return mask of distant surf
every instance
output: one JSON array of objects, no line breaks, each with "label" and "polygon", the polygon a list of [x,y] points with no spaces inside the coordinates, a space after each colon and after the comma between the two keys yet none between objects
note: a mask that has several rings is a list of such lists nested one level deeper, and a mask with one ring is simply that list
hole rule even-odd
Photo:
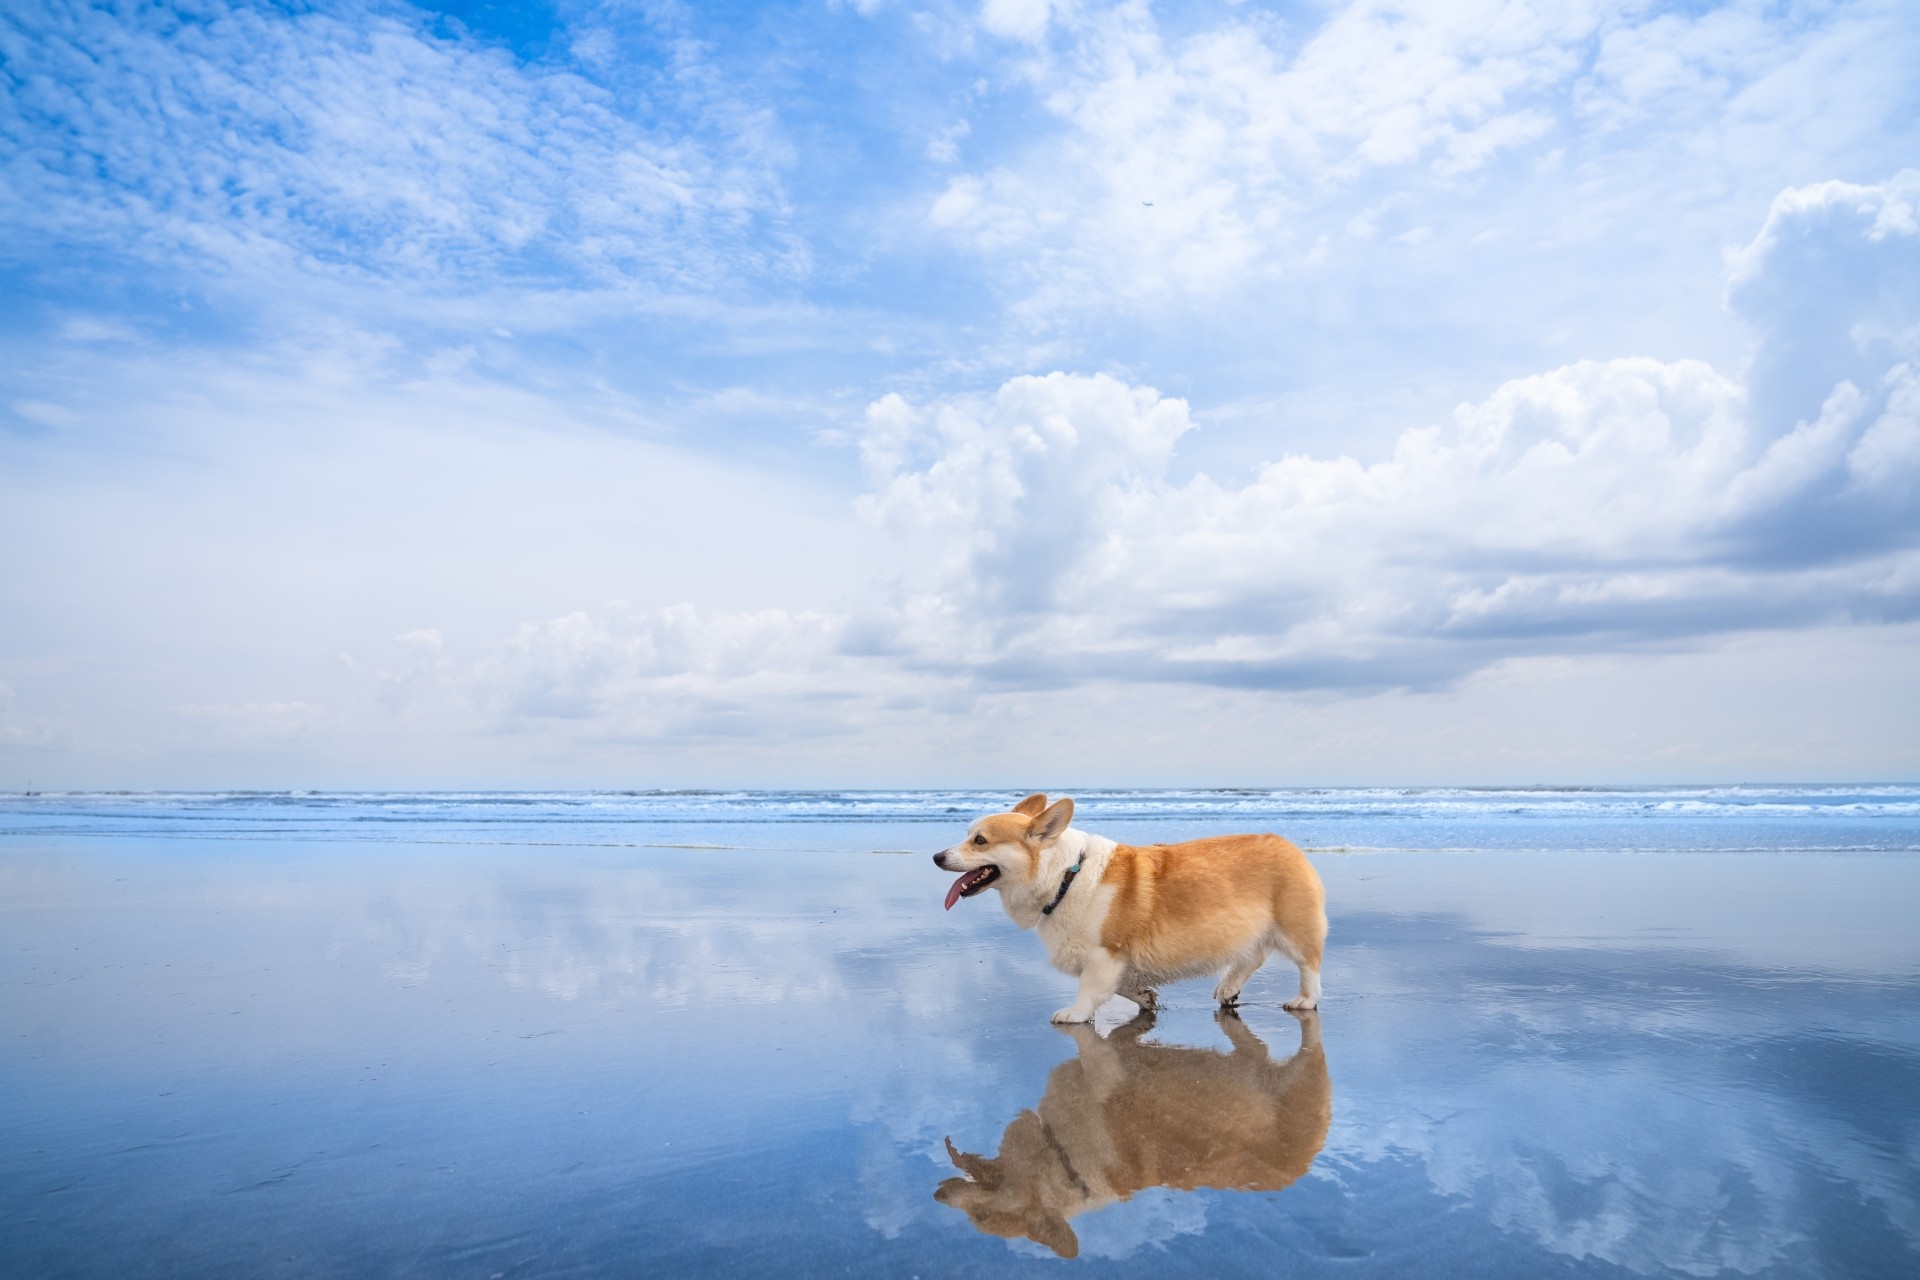
[{"label": "distant surf", "polygon": [[[1152,840],[1222,829],[1273,829],[1322,851],[1593,848],[1715,851],[1920,852],[1920,784],[1871,784],[1658,786],[1653,787],[1066,789],[1079,803],[1080,825],[1130,840]],[[843,829],[833,844],[846,844],[860,829],[903,826],[950,826],[1008,805],[1014,792],[997,790],[603,790],[396,792],[392,791],[221,791],[0,793],[0,836],[256,838],[322,841],[712,847],[785,843],[797,826]]]}]

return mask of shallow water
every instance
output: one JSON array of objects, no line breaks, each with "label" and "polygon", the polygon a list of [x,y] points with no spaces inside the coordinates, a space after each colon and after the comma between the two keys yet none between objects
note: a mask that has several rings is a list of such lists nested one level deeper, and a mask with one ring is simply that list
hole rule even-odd
[{"label": "shallow water", "polygon": [[1316,854],[1333,916],[1323,1013],[1300,1020],[1280,1009],[1293,975],[1272,964],[1253,980],[1240,1021],[1216,1020],[1204,982],[1172,987],[1151,1027],[1114,1000],[1091,1036],[1047,1024],[1072,989],[988,896],[940,911],[947,879],[923,857],[1004,796],[19,797],[0,800],[0,1266],[7,1275],[969,1274],[1070,1266],[1105,1273],[1460,1275],[1912,1276],[1920,1267],[1920,795],[1912,787],[1765,791],[1160,793],[1090,794],[1082,825],[1137,841],[1269,826],[1316,847],[1394,851]]}]

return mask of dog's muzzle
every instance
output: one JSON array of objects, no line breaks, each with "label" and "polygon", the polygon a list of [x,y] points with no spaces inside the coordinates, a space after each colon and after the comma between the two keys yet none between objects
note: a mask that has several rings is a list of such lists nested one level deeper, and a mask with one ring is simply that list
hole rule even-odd
[{"label": "dog's muzzle", "polygon": [[992,863],[964,872],[949,889],[945,901],[945,908],[950,910],[957,901],[964,897],[970,897],[983,891],[1001,876],[1000,868]]}]

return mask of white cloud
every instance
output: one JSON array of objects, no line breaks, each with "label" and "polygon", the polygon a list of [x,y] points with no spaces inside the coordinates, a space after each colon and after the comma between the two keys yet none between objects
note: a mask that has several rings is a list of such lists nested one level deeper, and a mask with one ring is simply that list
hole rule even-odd
[{"label": "white cloud", "polygon": [[[1731,259],[1734,300],[1762,332],[1755,385],[1775,386],[1772,361],[1787,360],[1798,383],[1826,388],[1824,401],[1755,405],[1747,387],[1697,361],[1593,360],[1509,382],[1441,427],[1409,430],[1383,461],[1287,455],[1239,486],[1167,477],[1173,445],[1193,427],[1185,402],[1103,376],[1017,377],[990,400],[954,399],[919,406],[888,396],[869,410],[865,457],[877,485],[868,513],[914,550],[895,609],[867,623],[875,643],[950,669],[1043,682],[1102,675],[1302,687],[1440,682],[1514,653],[1666,642],[1755,627],[1909,618],[1920,612],[1920,514],[1908,498],[1920,476],[1915,293],[1885,286],[1911,277],[1920,258],[1909,198],[1920,175],[1905,172],[1877,188],[1835,184],[1784,193],[1756,240]],[[1808,363],[1803,295],[1819,299],[1821,361]],[[1808,264],[1850,264],[1839,282]]]},{"label": "white cloud", "polygon": [[[0,108],[0,136],[7,144],[5,215],[18,236],[114,246],[116,254],[170,267],[185,259],[282,290],[296,277],[402,279],[464,289],[474,280],[704,288],[738,270],[797,269],[804,256],[779,230],[783,152],[764,117],[702,103],[673,129],[645,121],[610,90],[569,69],[521,64],[502,51],[443,36],[384,9],[280,14],[215,3],[188,16],[151,10],[121,13],[56,2],[9,10],[0,38],[19,78]],[[698,77],[684,76],[668,88],[691,95]]]},{"label": "white cloud", "polygon": [[[1493,220],[1511,224],[1523,243],[1581,241],[1626,213],[1614,207],[1628,191],[1641,218],[1652,205],[1693,220],[1703,199],[1757,181],[1778,190],[1783,160],[1841,155],[1878,129],[1900,93],[1887,82],[1920,35],[1895,7],[1727,3],[1696,14],[1657,13],[1651,5],[1582,0],[1517,5],[1507,0],[1356,0],[1316,16],[1246,12],[1184,30],[1136,0],[1055,14],[1057,37],[1020,61],[1020,73],[1054,129],[1031,131],[944,184],[925,207],[934,231],[1000,263],[1003,285],[1024,299],[1023,314],[1052,320],[1090,308],[1188,305],[1301,275],[1322,239],[1386,197],[1436,206],[1449,226],[1426,229],[1436,254],[1454,255]],[[1044,4],[1005,19],[1030,39],[1045,30]],[[1528,189],[1522,208],[1484,208],[1479,192]],[[1789,161],[1785,180],[1805,180]]]},{"label": "white cloud", "polygon": [[961,119],[938,132],[927,144],[927,155],[937,163],[950,164],[958,162],[960,155],[959,148],[961,143],[972,132],[969,120]]},{"label": "white cloud", "polygon": [[1065,7],[1061,0],[982,0],[980,18],[981,27],[996,35],[1025,42],[1036,42],[1045,37],[1055,9]]},{"label": "white cloud", "polygon": [[1847,454],[1847,466],[1857,491],[1887,501],[1912,503],[1915,499],[1914,485],[1920,477],[1920,370],[1909,364],[1902,364],[1888,374],[1889,391],[1885,411],[1859,438]]},{"label": "white cloud", "polygon": [[[1103,376],[1081,378],[1059,374],[1010,380],[988,403],[950,402],[919,413],[894,396],[872,406],[862,455],[881,488],[865,504],[869,514],[904,533],[917,533],[939,561],[916,558],[914,572],[960,573],[991,601],[996,616],[1044,605],[1059,590],[1059,577],[1096,549],[1088,542],[1102,526],[1091,508],[1163,469],[1177,439],[1192,427],[1184,404]],[[922,468],[906,461],[919,446],[932,455]]]},{"label": "white cloud", "polygon": [[[1186,36],[1166,37],[1145,4],[1106,5],[1073,17],[1068,45],[1058,56],[1038,55],[1027,69],[1036,93],[1065,131],[1017,168],[955,179],[933,205],[934,224],[985,251],[1043,246],[1038,276],[1094,273],[1101,292],[1151,296],[1218,290],[1249,268],[1267,269],[1307,252],[1293,224],[1322,183],[1349,181],[1369,169],[1426,162],[1441,172],[1470,172],[1500,151],[1541,138],[1555,127],[1551,114],[1518,101],[1524,94],[1571,78],[1601,17],[1590,3],[1519,6],[1492,1],[1466,4],[1354,4],[1338,9],[1302,44],[1288,28],[1256,14]],[[982,17],[991,30],[1035,40],[1046,30],[1048,7],[1044,3],[987,9]]]},{"label": "white cloud", "polygon": [[[386,403],[348,394],[282,425],[292,439],[326,441],[329,417],[411,423],[380,428],[382,468],[406,479],[386,496],[364,476],[314,472],[315,495],[272,490],[276,519],[258,524],[281,550],[234,566],[255,576],[294,552],[313,583],[351,582],[357,617],[315,648],[335,685],[266,698],[202,697],[201,706],[317,706],[359,706],[394,733],[509,737],[556,753],[595,745],[651,753],[731,741],[778,754],[795,742],[834,739],[851,756],[924,737],[945,756],[1001,758],[1011,740],[1045,744],[1058,707],[1144,681],[1178,686],[1189,709],[1206,686],[1290,690],[1439,689],[1479,672],[1469,705],[1534,705],[1546,690],[1623,679],[1590,667],[1546,672],[1538,661],[1683,648],[1738,633],[1920,618],[1920,529],[1911,495],[1920,477],[1920,367],[1877,322],[1829,363],[1822,392],[1782,422],[1757,408],[1748,383],[1696,361],[1590,360],[1507,382],[1440,425],[1406,430],[1384,458],[1287,454],[1237,483],[1174,469],[1198,429],[1186,402],[1107,374],[1018,376],[988,395],[873,401],[857,434],[868,490],[858,504],[872,554],[855,560],[842,533],[799,542],[798,507],[648,446],[531,423],[552,409],[443,375]],[[1896,277],[1920,246],[1891,208],[1913,180],[1904,174],[1880,186],[1784,195],[1760,236],[1732,260],[1734,297],[1769,343],[1799,322],[1791,290],[1822,286],[1805,266],[1864,250],[1860,279]],[[384,566],[375,579],[344,570],[367,553],[317,546],[314,505],[371,504],[355,527]],[[168,531],[167,563],[208,561],[176,511],[150,521]],[[614,605],[628,563],[655,567],[642,605]],[[1314,732],[1356,759],[1378,748],[1334,720]],[[262,488],[265,471],[227,467],[223,505]],[[1145,724],[1164,702],[1134,697],[1104,713]],[[265,384],[224,398],[236,411],[282,394]],[[563,531],[592,515],[592,559]],[[805,574],[809,585],[775,599],[770,584]],[[1842,292],[1885,321],[1881,295]],[[327,614],[332,591],[288,620]],[[731,601],[695,588],[717,580],[734,585]],[[384,654],[343,668],[341,649]],[[1864,350],[1881,368],[1855,382]]]},{"label": "white cloud", "polygon": [[1920,221],[1920,171],[1908,169],[1877,185],[1830,181],[1786,190],[1775,199],[1760,232],[1745,246],[1728,254],[1728,298],[1732,307],[1756,323],[1761,340],[1750,379],[1756,402],[1776,425],[1844,377],[1866,392],[1889,375],[1888,369],[1920,349],[1920,315],[1913,300],[1920,295]]},{"label": "white cloud", "polygon": [[[0,437],[0,675],[21,693],[0,740],[25,755],[61,746],[33,727],[44,721],[70,725],[60,769],[145,769],[150,781],[260,776],[253,769],[367,769],[360,781],[398,781],[505,750],[506,736],[652,734],[651,725],[719,724],[758,697],[779,704],[768,720],[816,732],[818,698],[762,624],[767,614],[799,617],[870,563],[843,504],[798,476],[716,460],[661,441],[631,404],[612,394],[562,399],[504,387],[469,369],[416,378],[397,375],[376,349],[285,350],[238,359],[82,351],[35,371],[73,393],[75,424],[56,438],[15,430]],[[326,708],[284,739],[265,732],[297,706]],[[784,682],[751,680],[757,645],[767,645]],[[605,638],[539,622],[589,612]],[[700,621],[657,615],[660,602],[699,599]],[[55,765],[28,761],[17,777],[47,780]],[[620,650],[602,684],[593,664]],[[228,749],[243,741],[273,742],[273,751]]]},{"label": "white cloud", "polygon": [[620,736],[659,738],[739,731],[733,722],[746,706],[763,707],[761,723],[790,722],[788,703],[848,696],[847,680],[837,690],[831,678],[838,627],[833,618],[771,609],[752,612],[704,611],[683,603],[642,616],[595,617],[582,612],[523,626],[472,671],[472,695],[491,713],[513,720],[528,718],[593,719],[599,732]]}]

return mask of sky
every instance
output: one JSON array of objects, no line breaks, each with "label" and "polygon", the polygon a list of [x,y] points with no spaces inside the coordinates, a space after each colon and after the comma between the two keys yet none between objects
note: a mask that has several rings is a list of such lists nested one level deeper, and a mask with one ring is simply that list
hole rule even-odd
[{"label": "sky", "polygon": [[1920,777],[1920,8],[1904,1],[1348,3],[822,0],[753,4],[17,3],[0,29],[0,788],[1348,785],[1894,780]]}]

